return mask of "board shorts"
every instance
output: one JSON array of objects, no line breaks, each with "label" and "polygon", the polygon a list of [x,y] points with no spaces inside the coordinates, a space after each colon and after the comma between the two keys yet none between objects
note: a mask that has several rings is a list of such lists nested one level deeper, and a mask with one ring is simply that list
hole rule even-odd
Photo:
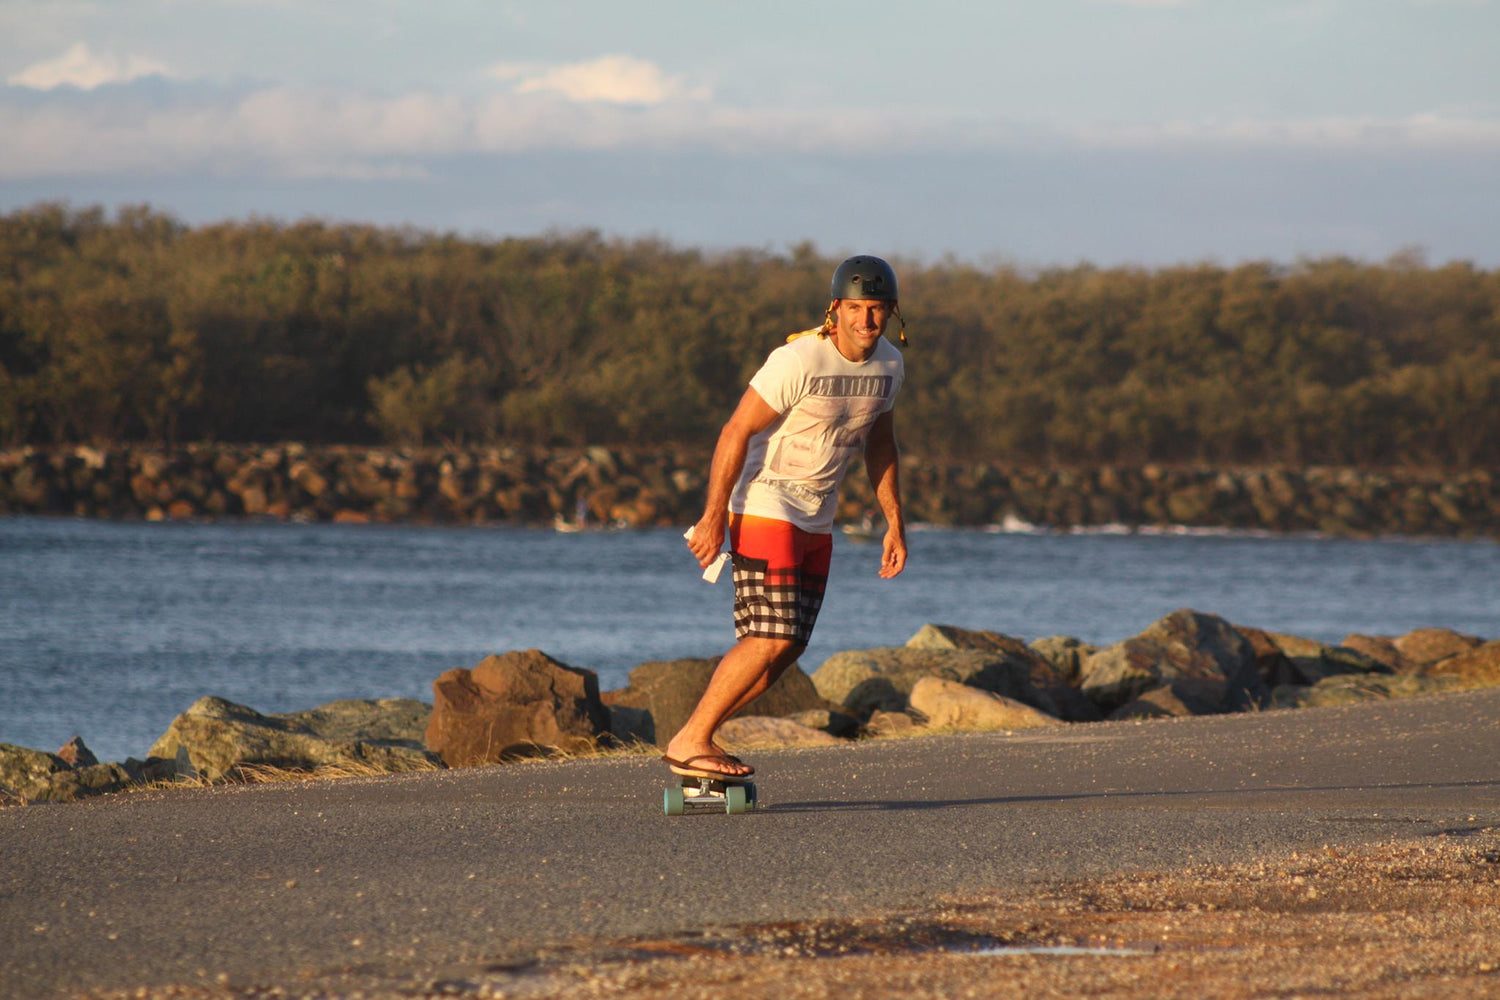
[{"label": "board shorts", "polygon": [[809,640],[823,600],[831,559],[833,535],[812,533],[782,520],[732,513],[729,526],[735,592],[734,619],[737,639],[753,637],[791,640],[804,646]]}]

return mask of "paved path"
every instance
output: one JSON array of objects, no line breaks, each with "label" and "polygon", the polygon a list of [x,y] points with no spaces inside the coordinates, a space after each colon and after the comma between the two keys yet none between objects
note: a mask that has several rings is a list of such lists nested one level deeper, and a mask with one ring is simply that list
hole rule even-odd
[{"label": "paved path", "polygon": [[171,982],[285,983],[343,968],[410,970],[414,965],[516,959],[541,942],[579,935],[651,935],[694,926],[803,918],[916,904],[936,893],[994,889],[1019,892],[1035,881],[1263,857],[1305,848],[1500,825],[1500,690],[1357,706],[1146,723],[1081,725],[1028,733],[949,736],[755,754],[766,810],[745,816],[663,817],[659,804],[665,768],[642,758],[522,765],[347,781],[128,794],[79,804],[0,810],[0,997],[40,997]]}]

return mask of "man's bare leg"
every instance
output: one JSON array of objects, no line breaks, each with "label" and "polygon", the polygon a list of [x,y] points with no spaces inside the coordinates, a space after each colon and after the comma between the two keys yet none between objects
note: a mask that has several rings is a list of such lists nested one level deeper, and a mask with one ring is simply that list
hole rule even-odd
[{"label": "man's bare leg", "polygon": [[[788,640],[748,637],[741,640],[722,658],[694,712],[666,747],[666,755],[680,761],[704,754],[718,754],[723,752],[713,741],[714,734],[727,718],[765,690],[800,655],[806,646]],[[753,770],[747,766],[718,761],[714,766],[703,770],[721,770],[730,775],[745,775]]]}]

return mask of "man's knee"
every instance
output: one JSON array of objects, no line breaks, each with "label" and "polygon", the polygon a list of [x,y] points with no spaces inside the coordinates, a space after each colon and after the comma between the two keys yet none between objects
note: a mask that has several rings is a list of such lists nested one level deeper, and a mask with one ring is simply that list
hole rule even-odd
[{"label": "man's knee", "polygon": [[778,643],[776,652],[771,662],[771,678],[773,682],[790,666],[797,661],[806,649],[806,644],[795,640],[774,640]]}]

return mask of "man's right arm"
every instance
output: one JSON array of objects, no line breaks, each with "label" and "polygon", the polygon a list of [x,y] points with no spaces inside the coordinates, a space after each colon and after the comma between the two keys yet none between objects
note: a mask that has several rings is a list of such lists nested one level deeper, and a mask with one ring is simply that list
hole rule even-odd
[{"label": "man's right arm", "polygon": [[781,416],[752,388],[747,388],[734,412],[721,430],[711,463],[706,504],[703,516],[695,526],[688,546],[703,567],[707,567],[722,549],[726,532],[729,499],[743,469],[751,437],[771,426]]}]

